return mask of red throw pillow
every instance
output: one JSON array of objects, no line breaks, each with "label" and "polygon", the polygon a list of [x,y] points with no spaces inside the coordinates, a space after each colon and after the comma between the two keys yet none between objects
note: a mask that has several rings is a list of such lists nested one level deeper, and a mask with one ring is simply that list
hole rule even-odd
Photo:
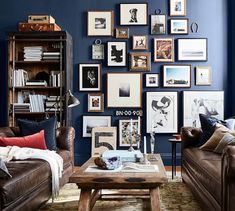
[{"label": "red throw pillow", "polygon": [[34,148],[43,149],[43,150],[47,149],[44,136],[44,130],[42,130],[38,133],[35,133],[35,134],[22,137],[0,137],[0,146],[12,146],[25,147]]}]

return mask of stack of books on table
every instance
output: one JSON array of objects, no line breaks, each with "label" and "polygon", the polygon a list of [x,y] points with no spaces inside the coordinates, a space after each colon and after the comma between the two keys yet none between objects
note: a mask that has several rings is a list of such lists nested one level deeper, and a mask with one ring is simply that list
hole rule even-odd
[{"label": "stack of books on table", "polygon": [[44,95],[37,95],[39,94],[31,95],[30,93],[29,98],[29,99],[31,107],[31,112],[43,112],[45,111],[44,107],[44,103],[46,99],[46,96]]},{"label": "stack of books on table", "polygon": [[47,82],[44,80],[27,80],[25,84],[27,86],[45,86],[46,87],[47,86]]},{"label": "stack of books on table", "polygon": [[60,96],[48,96],[45,103],[45,110],[48,111],[59,111],[60,109]]},{"label": "stack of books on table", "polygon": [[26,71],[23,69],[17,69],[13,71],[13,86],[16,87],[25,86],[25,84],[28,79],[28,75],[27,71]]},{"label": "stack of books on table", "polygon": [[31,112],[31,107],[30,103],[14,103],[13,106],[14,113],[15,111],[16,113],[19,112]]},{"label": "stack of books on table", "polygon": [[59,60],[60,58],[60,52],[43,52],[42,56],[43,60]]},{"label": "stack of books on table", "polygon": [[42,60],[42,56],[43,48],[42,46],[28,46],[24,47],[24,61],[40,61]]}]

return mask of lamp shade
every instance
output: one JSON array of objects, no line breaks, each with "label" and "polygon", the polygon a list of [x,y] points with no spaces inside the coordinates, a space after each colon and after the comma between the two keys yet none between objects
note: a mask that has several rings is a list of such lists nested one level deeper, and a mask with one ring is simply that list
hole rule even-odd
[{"label": "lamp shade", "polygon": [[80,101],[75,97],[73,95],[69,89],[68,94],[68,99],[67,103],[68,101],[68,106],[69,108],[74,107],[80,104]]}]

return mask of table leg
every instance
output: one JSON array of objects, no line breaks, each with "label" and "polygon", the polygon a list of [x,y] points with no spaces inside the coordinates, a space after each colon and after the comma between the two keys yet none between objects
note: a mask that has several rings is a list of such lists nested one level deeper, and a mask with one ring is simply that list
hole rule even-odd
[{"label": "table leg", "polygon": [[159,189],[158,187],[156,188],[150,189],[150,196],[151,210],[154,211],[160,211],[160,198],[159,193]]},{"label": "table leg", "polygon": [[78,211],[90,211],[91,209],[90,203],[91,201],[91,189],[86,188],[82,188],[81,190],[80,197],[78,205]]}]

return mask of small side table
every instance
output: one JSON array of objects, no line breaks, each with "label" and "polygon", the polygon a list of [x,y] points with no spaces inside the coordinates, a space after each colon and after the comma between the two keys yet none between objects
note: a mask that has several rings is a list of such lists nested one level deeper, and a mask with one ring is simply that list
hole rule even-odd
[{"label": "small side table", "polygon": [[180,143],[181,145],[181,139],[177,139],[171,138],[173,139],[168,139],[172,146],[172,179],[174,179],[174,177],[176,174],[176,147],[177,143]]}]

